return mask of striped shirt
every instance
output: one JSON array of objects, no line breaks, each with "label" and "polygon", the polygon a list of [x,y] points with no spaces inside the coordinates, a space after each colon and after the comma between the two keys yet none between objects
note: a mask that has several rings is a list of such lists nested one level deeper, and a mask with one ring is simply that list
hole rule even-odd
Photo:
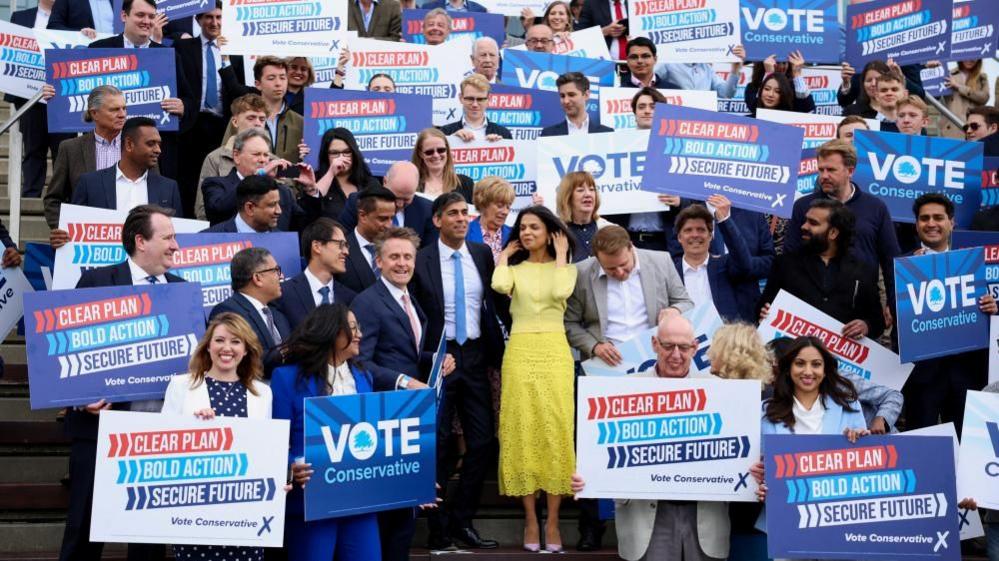
[{"label": "striped shirt", "polygon": [[99,135],[95,133],[96,169],[98,170],[105,169],[116,165],[121,160],[121,134],[119,133],[112,141],[108,141]]}]

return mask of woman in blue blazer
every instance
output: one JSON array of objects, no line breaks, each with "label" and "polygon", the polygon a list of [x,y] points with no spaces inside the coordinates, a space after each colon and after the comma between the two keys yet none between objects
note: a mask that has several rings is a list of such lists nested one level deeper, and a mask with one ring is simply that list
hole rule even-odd
[{"label": "woman in blue blazer", "polygon": [[352,360],[358,355],[361,335],[356,318],[343,304],[320,305],[307,316],[286,342],[286,366],[276,368],[272,373],[273,418],[291,420],[290,442],[288,459],[295,483],[288,497],[285,527],[285,542],[289,559],[324,561],[364,561],[381,559],[377,514],[366,514],[309,522],[304,522],[304,508],[302,487],[312,476],[311,465],[296,461],[304,456],[304,399],[310,397],[373,392],[372,377]]},{"label": "woman in blue blazer", "polygon": [[466,240],[486,244],[492,251],[494,262],[498,260],[499,254],[509,238],[511,227],[505,224],[515,200],[515,192],[510,183],[499,177],[491,176],[482,179],[475,185],[473,193],[473,202],[480,216],[469,222]]}]

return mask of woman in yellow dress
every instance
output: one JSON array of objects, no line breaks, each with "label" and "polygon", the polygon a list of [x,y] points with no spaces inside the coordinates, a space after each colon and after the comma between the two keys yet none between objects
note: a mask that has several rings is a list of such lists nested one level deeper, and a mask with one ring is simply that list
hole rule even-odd
[{"label": "woman in yellow dress", "polygon": [[529,551],[539,551],[541,541],[535,497],[540,490],[547,493],[547,519],[545,527],[545,549],[554,553],[562,550],[558,513],[562,496],[571,493],[569,484],[575,465],[573,438],[574,406],[573,385],[574,377],[573,360],[565,334],[563,319],[567,299],[573,291],[577,272],[570,259],[576,242],[561,221],[546,207],[532,206],[521,211],[513,227],[511,236],[500,255],[492,280],[492,289],[511,296],[512,329],[503,359],[499,429],[499,490],[502,495],[522,497],[525,511],[524,547]]}]

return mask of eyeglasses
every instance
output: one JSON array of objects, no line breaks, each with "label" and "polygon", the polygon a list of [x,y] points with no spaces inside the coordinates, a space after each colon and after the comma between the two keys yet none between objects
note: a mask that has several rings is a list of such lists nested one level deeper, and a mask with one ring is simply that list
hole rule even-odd
[{"label": "eyeglasses", "polygon": [[662,340],[658,340],[659,345],[665,353],[668,355],[672,354],[675,350],[679,350],[681,354],[686,354],[692,350],[696,348],[695,345],[685,344],[678,344],[663,342]]},{"label": "eyeglasses", "polygon": [[255,272],[254,274],[262,274],[272,272],[276,273],[279,277],[283,276],[281,267],[278,264],[277,266],[270,268],[260,270]]},{"label": "eyeglasses", "polygon": [[336,244],[339,250],[343,250],[348,247],[348,242],[344,239],[331,239],[326,241],[326,243],[331,243]]},{"label": "eyeglasses", "polygon": [[327,153],[329,157],[334,158],[341,157],[339,156],[351,157],[353,154],[351,150],[347,149],[342,151],[330,150]]},{"label": "eyeglasses", "polygon": [[968,123],[964,125],[963,130],[966,132],[973,131],[977,131],[982,126],[978,123]]},{"label": "eyeglasses", "polygon": [[526,44],[531,45],[545,45],[552,44],[554,41],[550,39],[543,39],[533,38],[526,41]]},{"label": "eyeglasses", "polygon": [[438,155],[443,155],[447,153],[447,147],[440,147],[435,149],[427,149],[422,151],[423,155],[428,157],[434,155],[435,153]]},{"label": "eyeglasses", "polygon": [[489,98],[487,97],[479,97],[465,96],[461,99],[466,102],[471,104],[475,103],[479,104],[483,104],[487,102]]}]

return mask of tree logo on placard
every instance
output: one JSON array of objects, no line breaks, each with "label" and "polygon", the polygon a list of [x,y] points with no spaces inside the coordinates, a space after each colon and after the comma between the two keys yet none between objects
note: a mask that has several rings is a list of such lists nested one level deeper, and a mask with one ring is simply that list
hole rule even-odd
[{"label": "tree logo on placard", "polygon": [[898,177],[903,180],[909,180],[907,183],[915,180],[919,176],[919,172],[911,162],[905,161],[898,166],[895,172]]},{"label": "tree logo on placard", "polygon": [[772,30],[780,30],[785,28],[787,23],[786,17],[782,11],[773,10],[769,12],[767,19],[767,27]]},{"label": "tree logo on placard", "polygon": [[603,174],[605,170],[604,166],[599,162],[594,159],[590,159],[582,165],[582,170],[590,174],[595,178],[600,178]]},{"label": "tree logo on placard", "polygon": [[352,454],[356,459],[365,460],[371,457],[375,451],[375,436],[369,429],[358,426],[355,430],[349,446]]},{"label": "tree logo on placard", "polygon": [[944,308],[945,298],[943,290],[940,286],[936,285],[929,290],[927,305],[932,311],[937,312]]}]

